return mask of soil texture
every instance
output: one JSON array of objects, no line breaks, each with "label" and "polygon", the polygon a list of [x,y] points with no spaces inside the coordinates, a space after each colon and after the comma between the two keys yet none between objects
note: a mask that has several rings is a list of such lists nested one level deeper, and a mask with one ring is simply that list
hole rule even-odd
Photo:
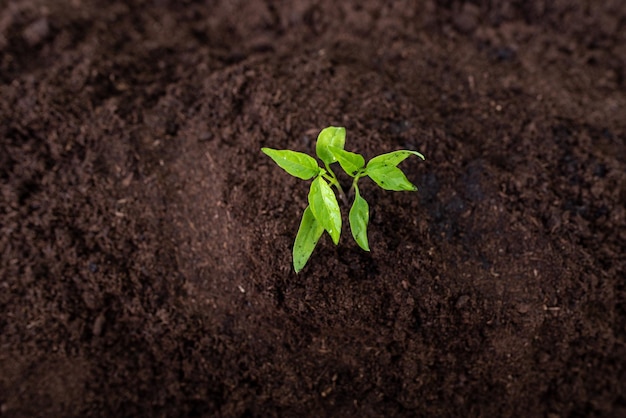
[{"label": "soil texture", "polygon": [[[142,0],[0,0],[0,417],[626,417],[626,1],[530,1]],[[370,204],[370,253],[360,250],[345,227],[338,247],[325,235],[302,273],[292,271],[291,248],[307,198],[308,184],[286,174],[259,150],[264,146],[313,153],[318,132],[328,125],[347,127],[347,148],[369,157],[399,149],[418,150],[427,160],[409,159],[401,165],[418,192],[386,192],[364,179],[360,191]]]}]

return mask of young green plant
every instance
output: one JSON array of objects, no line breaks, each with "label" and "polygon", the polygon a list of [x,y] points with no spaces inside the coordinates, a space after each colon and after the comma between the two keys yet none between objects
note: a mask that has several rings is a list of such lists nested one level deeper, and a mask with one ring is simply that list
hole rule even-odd
[{"label": "young green plant", "polygon": [[366,251],[370,251],[367,235],[367,228],[369,220],[369,204],[360,194],[358,182],[361,177],[368,177],[385,190],[400,191],[413,191],[418,190],[406,177],[398,165],[410,156],[415,155],[423,160],[424,156],[417,151],[401,150],[373,157],[366,165],[362,155],[344,150],[346,133],[345,128],[331,126],[322,130],[317,138],[316,147],[317,157],[324,163],[322,168],[313,157],[304,153],[288,150],[279,150],[268,148],[262,148],[263,152],[289,174],[303,180],[313,179],[308,196],[308,205],[304,211],[296,237],[293,249],[293,263],[296,273],[300,272],[307,262],[324,231],[329,234],[334,244],[338,244],[342,226],[342,218],[337,196],[346,204],[348,198],[331,167],[332,163],[338,163],[352,180],[348,195],[354,197],[349,214],[350,229],[357,244]]}]

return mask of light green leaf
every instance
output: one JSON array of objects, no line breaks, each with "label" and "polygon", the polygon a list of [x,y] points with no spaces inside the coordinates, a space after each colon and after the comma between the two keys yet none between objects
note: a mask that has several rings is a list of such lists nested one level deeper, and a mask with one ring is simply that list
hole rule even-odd
[{"label": "light green leaf", "polygon": [[371,159],[368,163],[368,167],[371,165],[384,164],[396,166],[407,158],[411,155],[415,155],[419,157],[423,160],[426,158],[420,153],[415,151],[405,150],[399,150],[377,156]]},{"label": "light green leaf", "polygon": [[277,150],[269,148],[262,148],[262,151],[271,158],[282,168],[291,175],[304,180],[307,180],[319,174],[320,172],[320,168],[316,160],[312,157],[306,154],[289,150]]},{"label": "light green leaf", "polygon": [[306,264],[319,240],[324,231],[324,229],[320,223],[316,220],[309,206],[308,205],[303,214],[299,229],[294,243],[293,252],[293,263],[296,274],[300,272]]},{"label": "light green leaf", "polygon": [[357,174],[359,170],[365,166],[365,161],[363,157],[359,154],[354,153],[335,147],[330,146],[328,149],[339,163],[344,171],[349,175],[353,177]]},{"label": "light green leaf", "polygon": [[370,251],[368,243],[367,233],[367,229],[369,218],[369,207],[367,202],[360,195],[358,187],[355,187],[355,199],[349,214],[349,219],[351,231],[354,238],[358,245],[365,251]]},{"label": "light green leaf", "polygon": [[341,231],[341,215],[338,203],[335,195],[328,183],[322,177],[318,176],[312,183],[310,189],[308,199],[311,210],[316,219],[330,235],[336,246],[338,243]]},{"label": "light green leaf", "polygon": [[328,165],[336,161],[336,159],[332,152],[327,148],[334,147],[341,149],[343,149],[345,145],[345,141],[346,131],[344,127],[335,127],[331,126],[322,130],[318,136],[316,144],[316,154],[324,163]]},{"label": "light green leaf", "polygon": [[368,165],[365,172],[368,176],[382,188],[386,190],[401,191],[414,191],[418,189],[410,182],[399,168],[392,165],[378,164],[372,166]]}]

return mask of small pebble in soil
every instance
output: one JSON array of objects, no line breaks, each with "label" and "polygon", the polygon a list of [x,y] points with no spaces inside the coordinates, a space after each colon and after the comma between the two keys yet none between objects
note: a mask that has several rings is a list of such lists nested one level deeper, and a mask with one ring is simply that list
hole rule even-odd
[{"label": "small pebble in soil", "polygon": [[469,33],[474,31],[479,22],[480,10],[478,7],[468,3],[463,6],[462,10],[453,17],[453,24],[457,30],[463,33]]},{"label": "small pebble in soil", "polygon": [[38,20],[26,27],[22,33],[23,37],[30,46],[35,46],[42,42],[48,35],[50,31],[48,20],[45,17]]},{"label": "small pebble in soil", "polygon": [[468,295],[461,295],[458,299],[455,305],[456,308],[459,309],[463,308],[463,307],[469,302],[470,298]]},{"label": "small pebble in soil", "polygon": [[101,335],[104,325],[105,321],[105,317],[101,312],[96,318],[93,325],[92,330],[93,335],[97,337]]}]

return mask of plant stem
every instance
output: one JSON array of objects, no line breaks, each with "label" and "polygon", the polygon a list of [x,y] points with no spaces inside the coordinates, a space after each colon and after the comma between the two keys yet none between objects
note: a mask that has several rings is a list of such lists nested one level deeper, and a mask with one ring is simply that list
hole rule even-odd
[{"label": "plant stem", "polygon": [[337,189],[339,196],[342,202],[347,206],[348,202],[345,194],[336,176],[332,170],[330,169],[329,165],[325,163],[325,167],[327,172],[326,174],[330,176],[329,178],[325,177],[330,183],[332,187],[333,185]]},{"label": "plant stem", "polygon": [[357,183],[360,178],[362,175],[362,173],[360,172],[356,174],[354,178],[350,188],[348,192],[348,196],[352,196],[357,188]]}]

